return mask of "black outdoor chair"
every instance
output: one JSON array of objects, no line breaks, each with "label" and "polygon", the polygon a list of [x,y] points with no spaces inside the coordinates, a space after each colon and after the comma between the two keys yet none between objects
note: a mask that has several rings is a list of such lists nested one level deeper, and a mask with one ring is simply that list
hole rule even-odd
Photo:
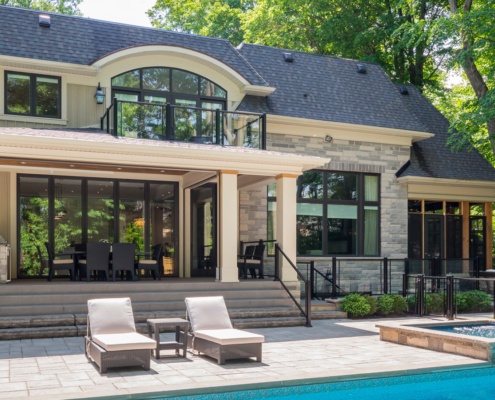
[{"label": "black outdoor chair", "polygon": [[70,280],[74,280],[75,276],[75,266],[73,258],[64,258],[62,259],[56,258],[49,245],[46,241],[45,245],[48,256],[48,266],[49,268],[48,281],[52,281],[55,271],[64,271],[62,270],[68,271],[70,276]]},{"label": "black outdoor chair", "polygon": [[135,251],[136,245],[129,243],[115,243],[112,247],[112,280],[115,281],[117,272],[120,271],[122,272],[122,280],[125,271],[129,274],[133,281],[136,280],[135,275]]},{"label": "black outdoor chair", "polygon": [[265,244],[261,239],[256,246],[247,246],[243,255],[238,258],[242,259],[238,262],[238,267],[240,271],[241,276],[245,279],[247,279],[247,270],[249,270],[252,278],[256,278],[256,270],[260,270],[258,275],[259,279],[264,279],[264,258]]},{"label": "black outdoor chair", "polygon": [[161,280],[161,272],[163,264],[163,248],[162,244],[157,244],[153,246],[152,257],[151,259],[143,259],[138,261],[137,266],[138,276],[142,270],[150,271],[154,280],[159,279],[157,280]]},{"label": "black outdoor chair", "polygon": [[89,282],[92,272],[95,271],[95,280],[101,277],[107,281],[109,280],[109,271],[110,249],[110,243],[88,243],[86,246],[86,258],[78,261],[79,271],[81,275],[84,273],[88,282]]}]

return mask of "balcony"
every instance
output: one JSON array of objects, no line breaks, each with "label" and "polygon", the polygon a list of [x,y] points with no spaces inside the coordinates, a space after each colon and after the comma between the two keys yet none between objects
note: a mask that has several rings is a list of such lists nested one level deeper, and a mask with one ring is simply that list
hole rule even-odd
[{"label": "balcony", "polygon": [[154,140],[167,140],[226,146],[235,146],[262,149],[266,149],[266,114],[225,111],[220,109],[209,109],[166,104],[128,101],[115,99],[101,119],[101,129],[116,136],[139,138]]}]

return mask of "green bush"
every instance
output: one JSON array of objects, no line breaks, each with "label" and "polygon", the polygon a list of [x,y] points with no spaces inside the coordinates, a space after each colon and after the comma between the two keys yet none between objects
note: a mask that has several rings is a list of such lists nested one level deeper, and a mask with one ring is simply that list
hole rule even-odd
[{"label": "green bush", "polygon": [[402,296],[397,294],[383,294],[378,300],[378,313],[382,315],[399,314],[404,314],[407,310],[407,303],[406,299]]},{"label": "green bush", "polygon": [[377,313],[378,309],[378,303],[377,298],[370,295],[364,295],[364,297],[370,306],[370,311],[368,315],[374,315]]},{"label": "green bush", "polygon": [[471,290],[473,291],[461,292],[456,294],[455,301],[456,308],[458,313],[481,312],[491,311],[492,307],[492,301],[491,296],[484,292],[477,290]]},{"label": "green bush", "polygon": [[385,316],[393,313],[394,309],[394,302],[393,298],[389,295],[386,294],[381,296],[378,299],[378,313]]},{"label": "green bush", "polygon": [[370,315],[371,307],[366,298],[359,294],[350,294],[345,296],[342,302],[342,307],[343,311],[347,312],[349,317],[361,317],[365,316]]}]

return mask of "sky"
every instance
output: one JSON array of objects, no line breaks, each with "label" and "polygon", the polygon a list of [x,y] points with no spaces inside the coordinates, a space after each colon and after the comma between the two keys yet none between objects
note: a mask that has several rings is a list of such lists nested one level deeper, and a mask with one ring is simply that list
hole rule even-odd
[{"label": "sky", "polygon": [[151,27],[150,21],[145,13],[149,9],[155,4],[156,0],[84,0],[79,4],[79,8],[84,16],[90,18],[143,26]]}]

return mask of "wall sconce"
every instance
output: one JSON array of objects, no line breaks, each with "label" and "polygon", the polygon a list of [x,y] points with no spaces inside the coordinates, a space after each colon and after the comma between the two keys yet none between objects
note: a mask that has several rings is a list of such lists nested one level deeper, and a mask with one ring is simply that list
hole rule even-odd
[{"label": "wall sconce", "polygon": [[102,89],[99,81],[96,91],[95,95],[96,103],[99,104],[103,104],[105,96],[105,94]]},{"label": "wall sconce", "polygon": [[325,138],[325,142],[330,143],[334,142],[333,141],[333,137],[329,135],[326,135]]}]

